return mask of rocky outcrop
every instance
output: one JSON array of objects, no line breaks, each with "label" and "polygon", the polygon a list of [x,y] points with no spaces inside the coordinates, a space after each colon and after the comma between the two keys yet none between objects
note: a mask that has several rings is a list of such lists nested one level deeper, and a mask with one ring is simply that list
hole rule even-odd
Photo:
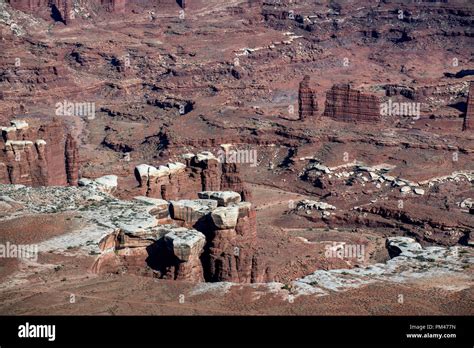
[{"label": "rocky outcrop", "polygon": [[118,177],[114,175],[109,175],[101,177],[93,180],[86,178],[81,178],[78,182],[78,186],[83,187],[87,187],[99,191],[106,193],[111,194],[115,191],[118,185]]},{"label": "rocky outcrop", "polygon": [[239,203],[241,200],[241,196],[237,192],[229,191],[220,192],[210,191],[205,191],[203,192],[199,192],[198,194],[199,198],[204,199],[208,199],[215,200],[217,201],[219,206],[223,206],[226,207],[234,203]]},{"label": "rocky outcrop", "polygon": [[[2,91],[1,96],[2,100],[9,101],[20,104],[19,109],[17,113],[23,114],[25,110],[25,102],[24,98],[28,96],[32,89],[68,88],[73,83],[68,80],[67,72],[67,68],[59,63],[53,62],[39,66],[34,64],[22,63],[22,66],[3,70],[0,77],[0,83],[2,87]],[[11,113],[12,117],[16,114]]]},{"label": "rocky outcrop", "polygon": [[49,6],[50,0],[9,0],[10,5],[14,8],[18,10],[25,11],[32,11],[36,10],[40,8]]},{"label": "rocky outcrop", "polygon": [[221,185],[220,190],[227,190],[234,191],[239,193],[243,201],[251,201],[252,197],[251,192],[243,180],[240,173],[239,166],[237,163],[230,163],[222,162],[221,165]]},{"label": "rocky outcrop", "polygon": [[110,12],[118,13],[122,13],[126,10],[127,2],[129,0],[101,0],[101,4],[103,8]]},{"label": "rocky outcrop", "polygon": [[469,130],[473,128],[474,108],[474,82],[471,82],[470,85],[468,97],[467,102],[466,114],[465,115],[463,125],[463,131]]},{"label": "rocky outcrop", "polygon": [[388,237],[386,241],[386,247],[391,258],[387,262],[368,265],[350,269],[326,270],[319,270],[292,283],[292,286],[304,285],[331,291],[346,291],[382,281],[397,284],[405,284],[415,279],[427,283],[439,277],[443,279],[452,272],[456,273],[462,271],[470,261],[471,253],[467,248],[460,251],[459,246],[447,248],[436,246],[427,246],[423,247],[415,239],[407,237]]},{"label": "rocky outcrop", "polygon": [[256,214],[255,210],[251,208],[251,204],[246,201],[226,207],[220,207],[212,212],[211,217],[214,227],[208,238],[208,252],[205,256],[204,261],[206,271],[205,275],[206,281],[225,281],[247,283],[257,282],[262,281],[263,277],[256,254]]},{"label": "rocky outcrop", "polygon": [[186,154],[182,156],[185,163],[177,162],[170,163],[156,167],[145,164],[138,165],[135,169],[135,176],[144,195],[150,197],[161,198],[166,200],[189,199],[196,197],[196,192],[207,191],[221,191],[225,190],[234,191],[241,195],[243,200],[250,200],[250,194],[240,176],[237,164],[233,163],[221,163],[211,152],[202,152],[197,154]]},{"label": "rocky outcrop", "polygon": [[310,86],[310,78],[307,74],[301,82],[299,86],[299,91],[298,95],[299,101],[299,116],[300,120],[304,120],[316,116],[318,109],[317,101],[316,101],[314,92]]},{"label": "rocky outcrop", "polygon": [[185,280],[197,282],[203,280],[203,270],[200,258],[206,241],[205,237],[202,233],[195,230],[183,228],[177,228],[166,234],[164,240],[169,252],[175,257],[175,274],[174,279],[179,280]]},{"label": "rocky outcrop", "polygon": [[65,160],[67,180],[68,184],[73,186],[77,186],[78,182],[79,159],[78,148],[76,140],[72,136],[71,134],[68,134],[66,138],[65,151]]},{"label": "rocky outcrop", "polygon": [[[190,229],[170,224],[155,227],[146,231],[131,234],[120,230],[105,238],[110,243],[102,243],[104,252],[94,264],[100,267],[93,267],[93,271],[100,273],[114,272],[118,269],[123,269],[141,274],[147,275],[147,269],[152,271],[150,275],[158,278],[196,282],[200,282],[204,280],[203,276],[204,272],[200,258],[206,242],[204,234],[194,229]],[[114,253],[116,257],[109,256]],[[111,247],[107,250],[107,245]]]},{"label": "rocky outcrop", "polygon": [[197,168],[189,167],[182,163],[175,162],[156,167],[145,165],[140,165],[135,168],[135,175],[144,194],[149,197],[160,198],[168,200],[191,198],[195,197],[195,192],[202,191],[201,174]]},{"label": "rocky outcrop", "polygon": [[188,200],[170,201],[170,209],[171,217],[175,220],[181,220],[187,225],[193,226],[195,224],[200,220],[213,211],[213,209],[217,208],[217,202],[213,200],[203,199],[199,199],[195,200]]},{"label": "rocky outcrop", "polygon": [[66,24],[72,20],[74,16],[71,11],[73,11],[74,5],[72,0],[9,0],[10,5],[15,9],[20,11],[29,12],[42,17],[46,18],[47,15],[49,15],[57,21],[60,21]]},{"label": "rocky outcrop", "polygon": [[196,155],[193,160],[192,164],[197,168],[201,168],[201,179],[203,190],[207,190],[211,191],[215,190],[219,190],[221,186],[221,166],[218,160],[212,153],[208,152],[203,152]]},{"label": "rocky outcrop", "polygon": [[216,209],[211,213],[211,217],[213,222],[217,229],[221,230],[232,229],[236,227],[239,215],[239,211],[238,206],[233,205],[229,207],[220,207]]},{"label": "rocky outcrop", "polygon": [[352,89],[350,85],[346,84],[342,84],[340,85],[334,85],[327,93],[324,115],[338,121],[351,122],[375,122],[380,121],[380,102],[377,96],[363,93],[357,90]]},{"label": "rocky outcrop", "polygon": [[[103,253],[95,264],[94,272],[113,272],[123,268],[129,271],[137,271],[141,274],[146,273],[145,269],[149,269],[151,275],[159,278],[190,281],[195,282],[206,281],[210,282],[225,281],[248,283],[262,281],[264,276],[258,264],[256,245],[256,213],[250,202],[242,202],[239,194],[235,192],[213,192],[199,192],[199,197],[208,197],[204,199],[168,201],[146,197],[136,197],[135,201],[148,207],[150,214],[154,215],[159,222],[157,226],[132,230],[119,229],[103,239],[100,245]],[[86,185],[95,185],[92,181]],[[117,255],[112,258],[111,253]]]},{"label": "rocky outcrop", "polygon": [[383,218],[382,222],[385,222],[403,230],[421,240],[444,245],[455,245],[467,239],[474,226],[472,219],[469,215],[460,212],[437,210],[435,213],[426,206],[422,204],[412,203],[405,203],[403,211],[394,204],[386,203],[381,203],[368,206],[357,207],[357,210],[364,213],[373,214]]},{"label": "rocky outcrop", "polygon": [[78,173],[78,153],[77,144],[70,135],[66,133],[63,123],[56,119],[48,122],[31,120],[31,124],[25,121],[17,120],[11,121],[11,127],[1,127],[2,137],[0,141],[0,183],[15,184],[22,184],[32,186],[47,186],[52,185],[56,186],[77,185]]},{"label": "rocky outcrop", "polygon": [[325,202],[316,201],[310,200],[304,199],[306,200],[299,201],[297,204],[297,208],[295,209],[316,210],[322,210],[320,211],[329,210],[334,210],[337,208],[336,207]]}]

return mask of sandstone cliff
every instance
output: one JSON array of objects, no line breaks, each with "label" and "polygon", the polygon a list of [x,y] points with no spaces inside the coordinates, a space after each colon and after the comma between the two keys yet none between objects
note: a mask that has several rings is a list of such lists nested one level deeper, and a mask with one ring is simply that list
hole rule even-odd
[{"label": "sandstone cliff", "polygon": [[335,85],[327,92],[324,116],[332,118],[337,121],[352,122],[376,122],[380,120],[380,102],[377,96],[363,93],[357,90],[352,89],[350,85],[346,84],[339,85]]},{"label": "sandstone cliff", "polygon": [[77,185],[78,173],[78,151],[76,143],[70,134],[66,134],[64,124],[56,118],[51,121],[38,121],[32,120],[28,122],[20,120],[11,120],[11,126],[0,128],[2,135],[0,142],[0,183],[13,184],[21,184],[33,186],[46,186],[53,185],[57,186],[72,185]]},{"label": "sandstone cliff", "polygon": [[150,213],[158,219],[158,225],[144,230],[130,231],[118,230],[103,239],[100,245],[103,252],[94,265],[93,271],[103,273],[116,271],[120,269],[160,278],[196,282],[206,281],[211,282],[226,281],[246,283],[262,281],[264,275],[258,264],[256,244],[256,213],[250,202],[241,202],[240,194],[230,191],[205,191],[197,193],[200,199],[170,201],[146,197],[134,197],[139,201],[149,205]]},{"label": "sandstone cliff", "polygon": [[310,78],[307,74],[301,82],[299,86],[299,116],[300,120],[302,120],[316,116],[318,109],[317,101],[316,101],[314,92],[310,86]]},{"label": "sandstone cliff", "polygon": [[169,200],[174,199],[191,199],[195,197],[195,193],[201,191],[209,191],[230,190],[238,192],[244,200],[248,201],[251,199],[250,192],[246,187],[240,176],[238,165],[234,163],[230,163],[220,162],[211,152],[203,152],[196,154],[186,154],[182,156],[185,163],[176,162],[156,167],[144,164],[140,165],[135,168],[135,175],[144,195],[151,197]]}]

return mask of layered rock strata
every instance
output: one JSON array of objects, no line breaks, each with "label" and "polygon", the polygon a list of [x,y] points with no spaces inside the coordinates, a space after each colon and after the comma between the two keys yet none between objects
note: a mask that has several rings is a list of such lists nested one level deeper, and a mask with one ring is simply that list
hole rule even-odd
[{"label": "layered rock strata", "polygon": [[126,11],[127,5],[128,0],[100,0],[101,6],[106,10],[110,12],[117,13],[122,13]]},{"label": "layered rock strata", "polygon": [[208,252],[205,256],[204,261],[206,273],[205,276],[208,281],[225,281],[245,283],[250,283],[262,281],[262,271],[257,259],[255,246],[256,238],[256,214],[255,210],[251,208],[251,204],[247,202],[242,202],[237,204],[232,204],[226,207],[219,207],[212,212],[211,216],[213,227],[208,238]]},{"label": "layered rock strata", "polygon": [[43,7],[48,7],[50,3],[50,0],[9,0],[10,5],[14,8],[18,10],[25,11],[33,11]]},{"label": "layered rock strata", "polygon": [[135,200],[150,206],[150,213],[156,217],[159,225],[152,227],[130,231],[119,229],[103,239],[100,245],[103,252],[94,266],[95,272],[112,272],[121,269],[129,271],[137,271],[141,274],[146,273],[145,268],[149,269],[154,277],[165,279],[181,280],[195,282],[207,281],[211,282],[228,281],[246,283],[257,282],[263,280],[263,275],[259,267],[256,252],[256,213],[250,202],[242,202],[239,194],[235,192],[204,191],[197,194],[203,199],[169,201],[146,197],[136,197]]},{"label": "layered rock strata", "polygon": [[77,143],[70,134],[66,134],[64,125],[56,119],[49,122],[41,122],[35,125],[19,120],[11,120],[11,126],[0,128],[2,136],[0,140],[0,183],[11,184],[22,184],[32,186],[47,186],[52,185],[56,186],[77,185],[79,160]]},{"label": "layered rock strata", "polygon": [[299,116],[300,120],[304,120],[316,116],[318,109],[318,107],[314,92],[310,86],[310,78],[307,74],[301,82],[299,86],[299,91],[298,95],[299,103]]},{"label": "layered rock strata", "polygon": [[250,200],[250,195],[248,190],[241,179],[237,164],[233,163],[221,163],[211,152],[202,152],[197,154],[186,154],[182,156],[185,163],[177,162],[170,163],[156,167],[145,164],[138,165],[135,169],[135,175],[140,187],[142,188],[142,194],[149,197],[159,198],[167,200],[194,198],[196,193],[200,191],[215,191],[228,190],[235,191],[242,196],[243,200]]},{"label": "layered rock strata", "polygon": [[76,140],[69,133],[66,138],[65,151],[65,162],[67,182],[69,185],[76,186],[78,183],[79,161],[78,146]]},{"label": "layered rock strata", "polygon": [[469,130],[473,128],[474,108],[474,82],[471,82],[470,85],[468,97],[467,102],[467,106],[463,124],[463,131]]},{"label": "layered rock strata", "polygon": [[351,88],[351,86],[347,84],[342,84],[338,85],[334,85],[326,94],[326,101],[324,115],[338,121],[351,122],[375,122],[380,121],[380,101],[377,96],[363,93],[357,90]]}]

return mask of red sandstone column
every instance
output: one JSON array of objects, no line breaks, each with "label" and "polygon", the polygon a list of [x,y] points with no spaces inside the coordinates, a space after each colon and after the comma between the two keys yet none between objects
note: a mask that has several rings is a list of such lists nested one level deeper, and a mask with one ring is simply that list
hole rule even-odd
[{"label": "red sandstone column", "polygon": [[305,75],[299,86],[299,116],[300,120],[304,120],[310,117],[315,116],[315,113],[318,109],[317,103],[315,99],[315,95],[314,91],[310,87],[310,77],[307,75]]},{"label": "red sandstone column", "polygon": [[462,130],[465,131],[472,129],[472,121],[474,114],[474,81],[471,81],[468,94],[467,105],[466,113],[464,119],[463,126]]}]

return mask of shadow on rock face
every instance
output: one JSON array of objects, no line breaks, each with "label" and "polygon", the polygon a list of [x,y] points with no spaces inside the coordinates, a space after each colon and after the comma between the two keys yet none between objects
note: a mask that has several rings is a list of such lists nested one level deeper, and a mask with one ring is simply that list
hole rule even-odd
[{"label": "shadow on rock face", "polygon": [[57,7],[56,5],[52,5],[51,8],[51,18],[56,22],[61,22],[65,24],[65,21],[61,13]]},{"label": "shadow on rock face", "polygon": [[388,255],[389,253],[390,258],[394,258],[400,255],[402,251],[401,250],[401,249],[396,246],[389,244],[387,240],[386,248],[387,246]]},{"label": "shadow on rock face", "polygon": [[467,103],[465,102],[456,102],[458,103],[450,104],[448,106],[453,108],[463,113],[465,113],[467,110]]},{"label": "shadow on rock face", "polygon": [[179,261],[176,257],[168,248],[164,239],[160,239],[146,248],[148,255],[145,261],[148,266],[154,271],[159,273],[159,278],[175,278],[174,271],[175,267]]}]

